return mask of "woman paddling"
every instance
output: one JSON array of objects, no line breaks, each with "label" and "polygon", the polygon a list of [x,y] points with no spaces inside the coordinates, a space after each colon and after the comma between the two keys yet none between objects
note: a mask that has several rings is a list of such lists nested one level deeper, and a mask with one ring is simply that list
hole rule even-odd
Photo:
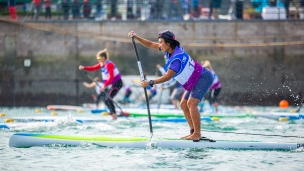
[{"label": "woman paddling", "polygon": [[175,38],[175,36],[170,30],[161,31],[158,35],[158,42],[154,42],[145,39],[139,36],[133,31],[129,32],[128,35],[129,37],[133,37],[139,41],[143,45],[148,48],[159,50],[165,53],[167,59],[167,63],[165,67],[166,74],[154,80],[146,81],[141,82],[142,87],[153,86],[153,85],[165,82],[173,78],[179,82],[183,87],[186,91],[180,104],[186,119],[190,128],[190,134],[181,138],[184,139],[198,141],[201,137],[201,125],[200,114],[198,108],[198,104],[207,92],[213,81],[213,77],[210,71],[201,66],[200,64],[193,60],[191,58],[184,50],[180,44]]},{"label": "woman paddling", "polygon": [[94,78],[93,82],[90,83],[84,82],[83,81],[83,85],[88,88],[95,88],[97,96],[94,94],[92,95],[96,105],[96,108],[100,107],[99,106],[100,101],[105,101],[106,97],[106,94],[105,93],[109,91],[106,88],[105,92],[101,92],[100,89],[100,88],[105,84],[99,81],[99,77],[98,76]]},{"label": "woman paddling", "polygon": [[214,106],[215,112],[218,113],[218,104],[217,100],[219,95],[221,91],[221,84],[217,75],[211,66],[211,65],[210,61],[206,60],[205,61],[201,61],[201,65],[211,71],[211,72],[213,76],[214,80],[211,86],[208,94],[208,98],[209,104]]},{"label": "woman paddling", "polygon": [[90,66],[84,66],[80,65],[78,70],[94,71],[100,69],[101,69],[102,77],[104,81],[104,84],[100,89],[101,92],[104,92],[106,88],[110,85],[112,85],[112,86],[108,92],[108,94],[106,98],[105,103],[109,109],[114,121],[118,118],[117,117],[115,107],[113,101],[113,99],[117,93],[118,93],[122,86],[122,83],[121,76],[118,69],[114,63],[108,59],[109,56],[106,49],[103,50],[98,52],[96,56],[96,58],[98,62],[96,65]]}]

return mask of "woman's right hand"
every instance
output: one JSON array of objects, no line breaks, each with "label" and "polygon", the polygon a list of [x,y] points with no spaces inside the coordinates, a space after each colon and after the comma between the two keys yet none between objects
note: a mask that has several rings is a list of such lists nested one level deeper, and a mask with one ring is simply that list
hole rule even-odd
[{"label": "woman's right hand", "polygon": [[128,34],[128,37],[132,37],[136,36],[136,33],[134,31],[130,31]]},{"label": "woman's right hand", "polygon": [[83,70],[84,67],[81,65],[79,65],[79,70]]}]

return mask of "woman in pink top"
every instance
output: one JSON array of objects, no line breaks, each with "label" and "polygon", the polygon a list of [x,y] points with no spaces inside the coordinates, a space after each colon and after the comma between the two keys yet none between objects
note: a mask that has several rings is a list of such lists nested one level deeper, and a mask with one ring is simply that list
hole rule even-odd
[{"label": "woman in pink top", "polygon": [[105,103],[109,109],[114,121],[118,118],[117,117],[115,107],[113,101],[113,99],[122,87],[122,82],[120,73],[116,66],[112,61],[108,60],[108,54],[106,49],[103,50],[98,52],[96,56],[98,63],[92,66],[84,66],[80,65],[78,70],[95,71],[99,69],[101,70],[102,76],[104,83],[103,87],[99,88],[101,92],[104,92],[106,88],[110,85],[112,85],[112,86],[108,92],[108,94],[106,98]]}]

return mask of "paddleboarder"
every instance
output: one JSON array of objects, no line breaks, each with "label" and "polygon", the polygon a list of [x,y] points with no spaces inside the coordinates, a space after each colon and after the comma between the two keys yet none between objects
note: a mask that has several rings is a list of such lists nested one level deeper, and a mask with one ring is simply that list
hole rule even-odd
[{"label": "paddleboarder", "polygon": [[95,88],[97,96],[94,93],[92,96],[95,102],[96,106],[97,110],[98,109],[100,101],[103,101],[103,103],[106,99],[106,94],[104,94],[108,92],[108,88],[106,88],[105,92],[101,92],[100,89],[100,88],[105,84],[99,81],[99,77],[97,76],[96,76],[93,81],[94,82],[89,83],[87,82],[83,82],[83,85],[88,88]]},{"label": "paddleboarder", "polygon": [[122,84],[121,75],[118,69],[114,63],[110,60],[108,59],[109,57],[107,50],[108,49],[104,49],[104,50],[99,51],[96,56],[98,63],[92,66],[84,66],[80,65],[78,70],[95,71],[101,68],[102,79],[103,77],[104,84],[100,89],[101,92],[105,92],[106,88],[111,85],[113,85],[112,86],[108,92],[105,102],[105,103],[109,109],[114,121],[115,120],[118,119],[117,118],[115,106],[113,102],[113,99],[122,87]]},{"label": "paddleboarder", "polygon": [[218,104],[217,100],[219,95],[221,91],[221,84],[219,79],[216,73],[211,66],[211,65],[210,61],[206,60],[205,61],[201,61],[201,65],[211,71],[211,72],[213,76],[214,80],[210,88],[209,89],[208,96],[208,100],[209,104],[214,106],[215,112],[216,113],[218,113]]},{"label": "paddleboarder", "polygon": [[168,30],[165,30],[158,33],[158,42],[153,42],[149,40],[143,38],[139,36],[133,31],[129,32],[128,36],[136,39],[143,45],[148,48],[159,50],[165,53],[167,59],[167,63],[164,68],[166,72],[166,74],[154,80],[146,80],[141,82],[142,87],[152,86],[171,80],[169,79],[173,78],[178,81],[183,87],[186,91],[180,104],[186,119],[190,128],[190,134],[181,138],[184,139],[198,141],[201,137],[201,127],[200,114],[198,108],[198,104],[207,92],[213,81],[213,77],[211,72],[203,67],[197,62],[192,59],[184,50],[180,44],[175,38],[174,33]]}]

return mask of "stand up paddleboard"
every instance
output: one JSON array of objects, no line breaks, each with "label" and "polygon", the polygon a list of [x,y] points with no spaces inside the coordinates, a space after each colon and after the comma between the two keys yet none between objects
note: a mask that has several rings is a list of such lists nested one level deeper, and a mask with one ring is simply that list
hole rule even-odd
[{"label": "stand up paddleboard", "polygon": [[9,147],[25,148],[37,146],[60,145],[74,146],[78,146],[86,144],[92,144],[104,147],[110,147],[133,148],[146,148],[150,143],[153,147],[162,148],[176,149],[195,148],[209,148],[232,149],[252,149],[275,150],[293,150],[298,148],[303,147],[304,143],[289,143],[267,142],[258,141],[230,140],[213,140],[205,138],[197,142],[190,140],[185,140],[169,138],[158,139],[156,140],[150,141],[150,138],[144,137],[126,137],[104,136],[90,135],[92,136],[78,135],[64,135],[46,134],[24,133],[17,133],[12,135],[9,141]]},{"label": "stand up paddleboard", "polygon": [[282,118],[288,118],[288,120],[297,120],[304,119],[304,113],[299,113],[283,112],[256,112],[252,114],[258,117],[260,117],[272,119],[277,119],[275,120]]}]

